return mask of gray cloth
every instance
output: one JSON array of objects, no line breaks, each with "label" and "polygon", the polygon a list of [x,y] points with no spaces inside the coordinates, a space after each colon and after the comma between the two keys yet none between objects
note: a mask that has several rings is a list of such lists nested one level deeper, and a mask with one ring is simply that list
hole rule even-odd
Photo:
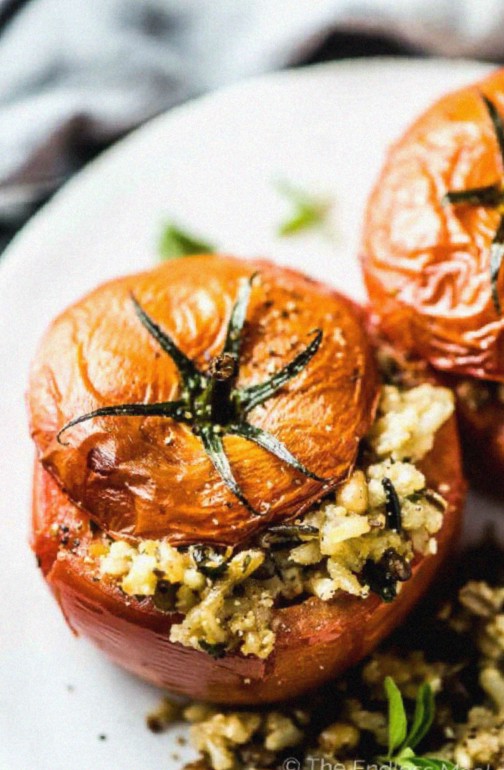
[{"label": "gray cloth", "polygon": [[[501,33],[504,11],[503,0],[411,0],[405,4],[393,0],[33,0],[23,3],[5,26],[0,39],[0,222],[21,216],[28,203],[61,184],[83,161],[82,148],[99,148],[154,115],[186,99],[237,79],[303,61],[330,31],[337,29],[386,34],[434,53],[500,58],[504,55],[504,38]],[[0,12],[9,6],[8,0],[0,0]]]}]

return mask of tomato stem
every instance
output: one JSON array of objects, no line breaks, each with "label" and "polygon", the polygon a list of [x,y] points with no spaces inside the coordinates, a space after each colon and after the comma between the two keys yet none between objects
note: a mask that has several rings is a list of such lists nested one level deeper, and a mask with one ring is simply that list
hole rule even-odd
[{"label": "tomato stem", "polygon": [[255,407],[270,399],[280,388],[304,369],[318,350],[322,340],[322,330],[314,330],[315,338],[291,361],[265,382],[243,389],[234,388],[239,374],[239,359],[248,305],[255,274],[240,285],[228,324],[223,351],[212,359],[206,372],[200,371],[194,362],[179,348],[171,337],[146,312],[132,294],[131,298],[137,318],[166,354],[170,356],[180,375],[182,390],[180,400],[151,403],[120,404],[102,407],[70,420],[59,431],[56,438],[60,444],[62,434],[73,426],[95,418],[117,416],[165,417],[188,425],[201,440],[204,449],[215,469],[233,495],[255,515],[261,515],[248,501],[234,475],[222,441],[225,435],[235,435],[254,443],[307,477],[320,481],[326,481],[307,468],[278,438],[245,420],[245,415]]}]

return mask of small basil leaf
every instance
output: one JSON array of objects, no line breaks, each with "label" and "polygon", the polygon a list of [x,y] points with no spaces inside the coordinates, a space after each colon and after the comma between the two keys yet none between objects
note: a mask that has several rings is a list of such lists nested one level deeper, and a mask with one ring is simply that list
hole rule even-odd
[{"label": "small basil leaf", "polygon": [[415,770],[419,765],[415,764],[416,758],[414,754],[412,758],[408,757],[394,757],[393,763],[392,767],[399,767],[403,770]]},{"label": "small basil leaf", "polygon": [[405,742],[408,747],[413,749],[418,745],[428,732],[433,722],[435,709],[434,697],[430,684],[424,683],[418,691],[417,695],[413,720],[410,730]]},{"label": "small basil leaf", "polygon": [[418,768],[421,770],[457,770],[457,766],[447,759],[443,759],[424,757],[413,757],[406,760],[406,764],[403,765],[399,759],[399,767],[409,770],[409,768]]},{"label": "small basil leaf", "polygon": [[310,194],[302,190],[287,183],[279,183],[278,188],[279,192],[289,201],[292,207],[292,213],[278,226],[278,235],[282,237],[292,236],[306,230],[324,226],[332,204],[327,200],[321,198]]},{"label": "small basil leaf", "polygon": [[387,676],[384,681],[384,685],[388,703],[388,756],[391,758],[395,750],[402,746],[406,737],[407,729],[407,719],[402,696],[399,689],[391,677]]},{"label": "small basil leaf", "polygon": [[390,770],[398,768],[402,770],[415,770],[415,766],[413,763],[416,758],[415,754],[411,749],[405,748],[400,753],[395,755],[392,757],[388,756],[384,757],[382,756],[378,758],[381,763],[379,766],[382,770]]},{"label": "small basil leaf", "polygon": [[196,254],[208,254],[215,252],[215,247],[209,243],[190,233],[182,229],[173,223],[167,223],[162,232],[159,241],[158,247],[160,259],[164,261]]}]

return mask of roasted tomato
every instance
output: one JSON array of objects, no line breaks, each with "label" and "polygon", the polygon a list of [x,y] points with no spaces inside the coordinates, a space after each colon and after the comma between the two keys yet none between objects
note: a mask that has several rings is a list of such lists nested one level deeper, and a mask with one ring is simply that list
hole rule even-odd
[{"label": "roasted tomato", "polygon": [[300,512],[346,477],[354,464],[358,447],[374,416],[378,383],[373,359],[358,313],[347,299],[298,273],[260,261],[240,261],[227,257],[197,256],[165,264],[152,271],[109,282],[68,309],[50,326],[34,361],[28,397],[32,432],[42,463],[62,488],[106,533],[132,538],[165,538],[172,543],[211,542],[235,546],[271,522],[279,522]]},{"label": "roasted tomato", "polygon": [[391,149],[367,206],[362,247],[362,264],[373,311],[389,339],[404,350],[420,355],[440,370],[504,382],[504,269],[500,269],[504,248],[504,70],[500,70],[478,83],[445,96],[424,113]]},{"label": "roasted tomato", "polygon": [[181,616],[157,610],[151,598],[125,597],[119,588],[94,579],[94,573],[82,554],[93,536],[87,517],[68,499],[48,472],[36,462],[33,504],[33,544],[48,583],[60,604],[65,617],[73,630],[89,638],[115,662],[152,683],[195,698],[218,702],[245,704],[272,702],[296,696],[323,683],[363,657],[401,621],[430,584],[437,570],[450,553],[458,534],[464,488],[455,422],[452,417],[438,432],[434,446],[421,465],[431,488],[441,492],[448,504],[438,542],[438,553],[415,559],[412,576],[393,603],[384,603],[374,594],[363,600],[343,593],[329,603],[312,596],[302,602],[275,610],[277,638],[274,650],[266,660],[234,654],[216,660],[205,653],[169,641],[170,628]]},{"label": "roasted tomato", "polygon": [[[430,393],[416,412],[409,401],[409,428],[392,412],[402,395],[392,387],[390,412],[385,412],[375,348],[381,344],[361,311],[336,292],[293,271],[263,262],[242,262],[227,257],[201,256],[169,263],[155,270],[106,284],[62,314],[47,332],[33,366],[29,396],[32,431],[40,455],[35,464],[33,507],[33,547],[45,577],[73,630],[90,638],[115,661],[153,683],[196,698],[229,703],[259,703],[292,697],[327,680],[368,653],[401,619],[427,587],[455,541],[464,487],[450,391],[438,388],[435,412],[447,408],[419,456],[418,468],[409,463],[407,450],[397,458],[374,449],[372,432],[383,415],[383,433],[393,444],[415,434],[418,416],[431,408]],[[337,551],[342,540],[370,533],[370,539],[353,543],[368,550],[357,566],[345,573],[354,595],[337,578],[345,568],[336,558],[331,578],[317,574]],[[292,589],[290,555],[281,537],[296,535],[294,548],[307,546],[315,560],[299,561],[314,568],[298,577],[299,589]],[[397,473],[405,505],[413,506],[411,526],[406,527],[398,494],[390,477]],[[423,528],[419,525],[423,495],[435,500]],[[325,497],[331,493],[333,519],[325,530]],[[413,374],[409,389],[428,379],[424,369]],[[118,550],[129,561],[126,570],[115,561]],[[325,531],[333,550],[321,555]],[[165,553],[162,569],[153,553]],[[336,497],[347,488],[349,502]],[[423,541],[424,548],[414,546],[413,536]],[[313,578],[323,595],[308,585]]]}]

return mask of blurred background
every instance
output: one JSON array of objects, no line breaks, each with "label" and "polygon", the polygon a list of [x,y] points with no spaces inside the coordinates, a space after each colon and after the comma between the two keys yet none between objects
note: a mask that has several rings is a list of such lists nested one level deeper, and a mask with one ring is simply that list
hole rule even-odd
[{"label": "blurred background", "polygon": [[0,0],[0,251],[29,216],[86,162],[149,118],[188,99],[246,77],[283,68],[345,58],[382,55],[466,57],[498,62],[504,61],[504,0],[286,0]]}]

